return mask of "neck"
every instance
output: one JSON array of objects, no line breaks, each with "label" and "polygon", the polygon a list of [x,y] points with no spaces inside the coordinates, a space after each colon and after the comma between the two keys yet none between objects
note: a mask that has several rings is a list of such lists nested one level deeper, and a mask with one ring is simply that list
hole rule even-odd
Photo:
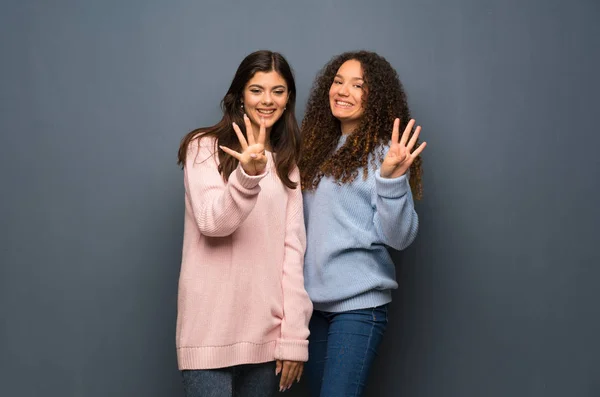
[{"label": "neck", "polygon": [[346,122],[341,122],[341,129],[342,135],[348,135],[355,131],[359,124],[359,122],[357,121],[348,121]]}]

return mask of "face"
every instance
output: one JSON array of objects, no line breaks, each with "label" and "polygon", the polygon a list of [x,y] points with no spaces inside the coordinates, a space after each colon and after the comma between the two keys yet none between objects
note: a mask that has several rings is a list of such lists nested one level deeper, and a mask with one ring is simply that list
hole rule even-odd
[{"label": "face", "polygon": [[269,131],[275,123],[282,115],[286,106],[289,96],[288,88],[285,80],[278,72],[273,71],[269,72],[258,72],[249,80],[244,89],[243,100],[244,110],[257,132],[259,128],[261,118],[264,118],[267,131]]},{"label": "face", "polygon": [[342,64],[338,70],[330,89],[329,94],[330,106],[333,116],[340,120],[343,134],[352,132],[359,124],[364,112],[362,101],[364,90],[363,72],[360,62],[356,60],[348,60]]}]

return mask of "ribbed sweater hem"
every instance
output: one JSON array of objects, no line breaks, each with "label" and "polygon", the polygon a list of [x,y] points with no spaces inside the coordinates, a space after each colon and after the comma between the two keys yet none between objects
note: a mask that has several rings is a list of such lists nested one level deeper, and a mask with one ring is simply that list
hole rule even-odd
[{"label": "ribbed sweater hem", "polygon": [[263,344],[259,344],[248,342],[241,342],[224,346],[209,346],[181,347],[177,348],[178,366],[180,370],[210,369],[227,367],[244,364],[264,363],[275,360],[275,352],[277,341],[274,340]]},{"label": "ribbed sweater hem", "polygon": [[377,290],[373,290],[360,295],[339,301],[329,302],[313,302],[314,311],[315,310],[326,312],[341,312],[360,309],[375,307],[389,303],[392,299],[391,294],[391,290],[385,290],[381,291]]}]

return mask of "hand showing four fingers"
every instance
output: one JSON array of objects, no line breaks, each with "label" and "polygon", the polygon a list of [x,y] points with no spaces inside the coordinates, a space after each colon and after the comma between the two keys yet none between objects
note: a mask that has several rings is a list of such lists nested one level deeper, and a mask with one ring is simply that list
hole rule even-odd
[{"label": "hand showing four fingers", "polygon": [[244,114],[244,121],[246,129],[247,140],[237,124],[233,122],[233,127],[236,134],[241,145],[242,153],[237,152],[227,147],[219,146],[224,152],[237,159],[246,173],[253,176],[263,174],[267,163],[267,158],[265,154],[266,127],[263,119],[261,119],[259,134],[257,140],[255,140],[252,125],[248,117]]},{"label": "hand showing four fingers", "polygon": [[384,159],[380,169],[380,175],[384,178],[396,178],[405,174],[413,162],[420,154],[426,146],[426,142],[421,143],[418,148],[412,151],[416,143],[422,127],[417,126],[409,142],[408,138],[415,124],[415,120],[411,119],[407,125],[400,139],[399,138],[399,131],[400,119],[395,119],[391,138],[390,147]]}]

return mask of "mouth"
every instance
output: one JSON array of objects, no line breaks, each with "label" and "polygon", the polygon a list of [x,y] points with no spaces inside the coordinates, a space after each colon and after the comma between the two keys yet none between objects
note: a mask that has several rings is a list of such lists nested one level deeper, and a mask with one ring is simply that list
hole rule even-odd
[{"label": "mouth", "polygon": [[267,117],[271,115],[275,112],[275,109],[256,109],[257,113],[263,116],[267,116]]},{"label": "mouth", "polygon": [[334,103],[336,107],[347,109],[352,108],[354,105],[351,103],[344,101],[339,100],[335,100]]}]

